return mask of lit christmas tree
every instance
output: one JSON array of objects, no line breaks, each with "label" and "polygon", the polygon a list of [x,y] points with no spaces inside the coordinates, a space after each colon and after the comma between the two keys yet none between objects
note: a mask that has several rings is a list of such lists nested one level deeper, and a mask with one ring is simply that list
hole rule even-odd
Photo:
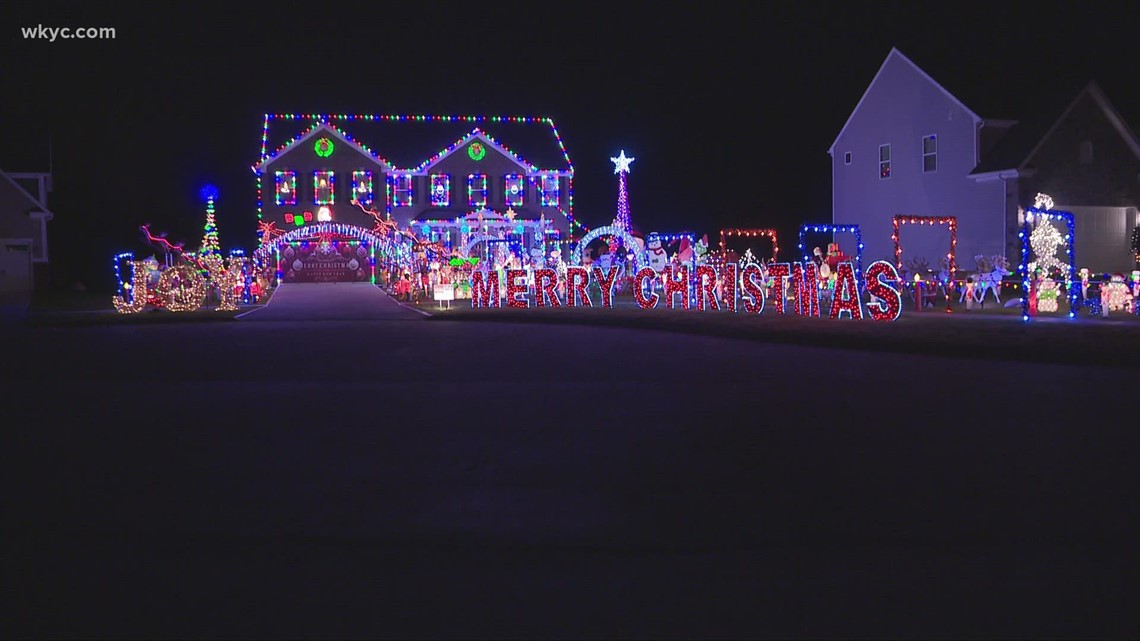
[{"label": "lit christmas tree", "polygon": [[199,256],[214,255],[221,255],[221,251],[215,218],[215,213],[214,202],[218,195],[218,190],[212,186],[207,186],[202,188],[201,195],[206,202],[206,220],[204,228],[204,234],[199,252]]},{"label": "lit christmas tree", "polygon": [[629,166],[635,159],[626,157],[623,149],[617,158],[611,156],[611,160],[615,165],[615,173],[619,175],[619,189],[618,196],[617,213],[614,220],[614,226],[628,233],[631,231],[631,226],[626,176],[630,171]]}]

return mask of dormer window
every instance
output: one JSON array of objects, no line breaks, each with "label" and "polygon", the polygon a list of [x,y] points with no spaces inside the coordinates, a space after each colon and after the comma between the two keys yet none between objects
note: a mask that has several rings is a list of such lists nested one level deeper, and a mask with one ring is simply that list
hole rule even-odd
[{"label": "dormer window", "polygon": [[468,205],[471,207],[486,207],[488,202],[487,191],[487,176],[484,174],[472,174],[468,176]]},{"label": "dormer window", "polygon": [[367,170],[358,170],[353,172],[352,177],[352,202],[367,206],[373,204],[373,179],[372,172]]},{"label": "dormer window", "polygon": [[432,174],[430,177],[430,201],[432,206],[437,207],[449,207],[451,190],[450,181],[450,175],[446,174]]},{"label": "dormer window", "polygon": [[275,172],[275,182],[276,204],[280,206],[291,206],[297,204],[297,187],[296,172],[292,171],[284,170]]},{"label": "dormer window", "polygon": [[542,175],[539,180],[540,204],[544,207],[555,207],[559,206],[560,200],[560,177],[556,175]]},{"label": "dormer window", "polygon": [[316,171],[314,174],[314,203],[317,205],[330,205],[334,204],[335,198],[335,179],[334,172],[330,171]]},{"label": "dormer window", "polygon": [[410,174],[397,174],[393,176],[393,206],[400,207],[405,207],[412,206],[414,197],[413,188],[413,176]]},{"label": "dormer window", "polygon": [[521,206],[524,202],[525,186],[524,177],[517,174],[509,174],[505,176],[504,195],[505,204],[512,207]]}]

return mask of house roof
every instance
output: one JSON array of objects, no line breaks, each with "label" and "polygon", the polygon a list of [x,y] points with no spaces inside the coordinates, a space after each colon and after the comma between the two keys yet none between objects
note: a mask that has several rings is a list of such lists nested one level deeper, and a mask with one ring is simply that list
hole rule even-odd
[{"label": "house roof", "polygon": [[397,170],[422,171],[473,135],[482,134],[482,138],[501,150],[521,165],[536,171],[573,172],[573,166],[551,118],[479,116],[338,115],[296,114],[267,114],[265,122],[262,157],[254,166],[255,170],[269,159],[281,156],[298,136],[304,135],[315,123],[325,123],[371,156]]},{"label": "house roof", "polygon": [[319,135],[330,135],[338,139],[344,144],[355,149],[364,155],[373,159],[385,169],[391,169],[392,165],[383,158],[356,141],[349,135],[330,123],[322,121],[317,121],[312,123],[303,131],[279,147],[271,153],[263,153],[262,158],[252,167],[256,171],[266,165],[274,162],[296,149],[304,147],[306,142]]},{"label": "house roof", "polygon": [[884,61],[866,89],[845,123],[828,150],[829,155],[833,153],[836,145],[842,136],[867,97],[889,64],[894,60],[900,61],[914,69],[919,75],[929,82],[969,114],[976,120],[982,120],[977,114],[930,76],[896,48],[892,47]]},{"label": "house roof", "polygon": [[1075,92],[1059,92],[1052,90],[1053,99],[1044,97],[1037,101],[1038,108],[1030,118],[1015,125],[971,172],[971,176],[978,176],[1005,171],[1024,169],[1031,158],[1084,96],[1088,95],[1099,107],[1133,152],[1140,158],[1140,141],[1135,132],[1126,122],[1095,81],[1091,81]]},{"label": "house roof", "polygon": [[35,206],[37,211],[44,212],[46,220],[53,220],[54,214],[47,208],[45,203],[42,203],[22,186],[1,169],[0,176],[17,190],[17,192],[27,199],[29,203]]}]

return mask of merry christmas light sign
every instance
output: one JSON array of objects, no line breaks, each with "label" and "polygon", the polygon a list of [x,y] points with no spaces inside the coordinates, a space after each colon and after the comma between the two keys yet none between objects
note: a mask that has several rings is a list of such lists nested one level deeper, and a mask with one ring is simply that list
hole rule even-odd
[{"label": "merry christmas light sign", "polygon": [[[815,262],[800,263],[748,264],[742,267],[734,263],[718,267],[698,264],[691,273],[688,266],[668,266],[659,271],[647,266],[641,267],[634,276],[634,299],[641,309],[653,309],[664,303],[667,307],[708,311],[722,310],[734,313],[762,314],[768,306],[777,314],[792,313],[803,316],[864,319],[864,311],[874,321],[895,321],[902,311],[898,270],[887,261],[877,261],[868,267],[859,284],[852,262],[838,263],[834,290],[828,303],[821,298],[820,278]],[[599,287],[602,308],[613,308],[613,292],[620,268],[568,266],[563,275],[551,268],[534,270],[532,284],[530,272],[522,269],[506,269],[504,283],[495,271],[473,271],[471,278],[471,301],[474,308],[510,307],[524,309],[533,307],[595,307],[588,290],[592,283]],[[794,300],[788,305],[787,293],[793,294]],[[655,282],[660,284],[661,294],[656,291]]]}]

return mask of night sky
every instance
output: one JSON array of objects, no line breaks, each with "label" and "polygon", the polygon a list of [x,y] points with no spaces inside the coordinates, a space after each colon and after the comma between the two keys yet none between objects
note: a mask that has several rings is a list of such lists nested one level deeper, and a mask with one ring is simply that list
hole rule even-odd
[{"label": "night sky", "polygon": [[[360,6],[312,3],[258,3],[253,10],[196,5],[159,12],[73,7],[59,10],[40,2],[0,8],[3,30],[0,76],[0,114],[9,129],[0,152],[0,167],[8,171],[46,171],[49,136],[54,147],[51,246],[56,283],[109,287],[112,257],[117,251],[151,252],[139,242],[138,224],[147,223],[192,247],[200,241],[204,209],[197,193],[206,182],[219,187],[218,222],[223,247],[255,248],[255,178],[249,167],[260,151],[260,129],[265,112],[379,113],[549,116],[555,120],[575,167],[575,216],[591,227],[613,218],[618,185],[609,158],[623,149],[635,159],[629,181],[632,220],[643,231],[696,231],[716,240],[720,227],[775,226],[790,246],[800,223],[830,221],[830,145],[893,45],[984,118],[1024,118],[1052,91],[1072,92],[1094,77],[1129,121],[1140,126],[1140,89],[1134,72],[1140,59],[1133,32],[1140,19],[1138,3],[861,3],[717,4],[708,12],[667,3],[629,3],[587,10],[546,3],[376,3]],[[112,26],[118,31],[115,40],[23,40],[20,26],[49,26]]]}]

